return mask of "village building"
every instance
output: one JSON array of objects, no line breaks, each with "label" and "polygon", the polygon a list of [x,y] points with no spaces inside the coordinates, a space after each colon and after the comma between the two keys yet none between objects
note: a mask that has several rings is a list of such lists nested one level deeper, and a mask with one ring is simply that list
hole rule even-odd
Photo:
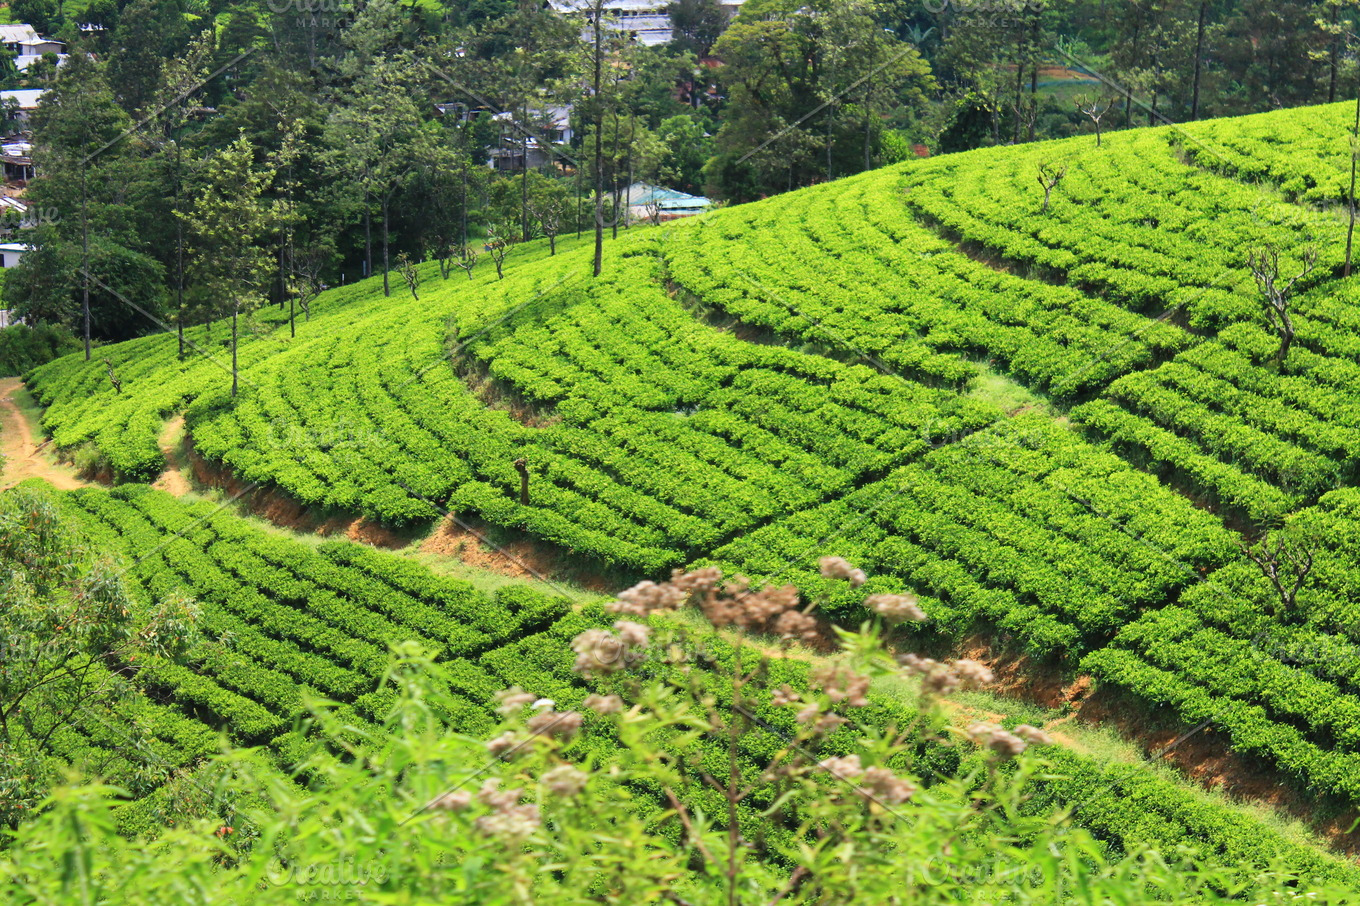
[{"label": "village building", "polygon": [[625,209],[629,222],[659,222],[703,213],[713,205],[706,197],[692,195],[673,189],[638,182],[626,187],[620,195],[620,205]]},{"label": "village building", "polygon": [[25,71],[47,53],[55,54],[59,64],[66,58],[64,42],[41,36],[30,24],[0,24],[0,46],[15,55],[15,65],[20,72]]},{"label": "village building", "polygon": [[[648,47],[669,43],[673,40],[673,30],[668,12],[669,0],[605,0],[604,7],[608,22],[617,29],[627,32],[639,43]],[[550,7],[558,13],[580,15],[588,11],[590,5],[589,0],[550,0]],[[719,0],[719,5],[729,18],[735,17],[745,0]]]},{"label": "village building", "polygon": [[0,106],[5,110],[5,115],[10,122],[25,123],[37,108],[46,89],[11,89],[9,90],[0,90]]},{"label": "village building", "polygon": [[25,243],[0,243],[0,268],[8,269],[17,266],[24,255],[33,250],[33,245]]}]

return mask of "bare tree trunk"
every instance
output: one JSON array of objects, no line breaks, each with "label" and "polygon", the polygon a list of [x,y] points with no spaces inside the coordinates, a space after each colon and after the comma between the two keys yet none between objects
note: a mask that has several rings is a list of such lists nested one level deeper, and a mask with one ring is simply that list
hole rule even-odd
[{"label": "bare tree trunk", "polygon": [[603,228],[604,224],[603,197],[604,188],[602,167],[603,163],[602,142],[603,109],[601,105],[602,31],[603,0],[595,0],[593,20],[594,55],[593,60],[593,77],[594,99],[596,106],[596,124],[594,140],[595,181],[595,245],[593,263],[593,275],[597,277],[601,274],[602,266]]},{"label": "bare tree trunk", "polygon": [[89,299],[89,253],[87,199],[87,168],[82,167],[81,174],[82,240],[82,292],[83,332],[85,360],[89,361],[91,357],[91,321]]},{"label": "bare tree trunk", "polygon": [[[1131,87],[1125,87],[1125,105],[1124,110],[1125,118],[1124,125],[1125,129],[1131,128],[1133,112],[1133,96]],[[1131,44],[1132,45],[1130,59],[1135,62],[1138,58],[1138,41],[1140,36],[1142,23],[1139,19],[1135,24]]]},{"label": "bare tree trunk", "polygon": [[[624,207],[624,226],[626,230],[631,228],[630,210],[631,208],[631,189],[634,183],[634,177],[633,162],[630,156],[628,172],[628,181],[625,189],[626,195]],[[630,136],[630,146],[632,142],[632,138]]]},{"label": "bare tree trunk", "polygon": [[528,189],[529,167],[528,156],[529,144],[527,100],[522,107],[522,112],[524,119],[521,124],[522,140],[521,212],[522,241],[527,243],[530,239],[528,204]]},{"label": "bare tree trunk", "polygon": [[385,193],[382,199],[382,229],[383,275],[383,288],[385,297],[390,295],[389,272],[390,268],[389,249],[389,217],[390,195]]},{"label": "bare tree trunk", "polygon": [[1348,223],[1344,269],[1343,274],[1348,277],[1351,273],[1353,242],[1356,217],[1356,187],[1357,165],[1356,154],[1358,149],[1355,143],[1360,142],[1360,94],[1357,94],[1355,120],[1352,136],[1350,178],[1348,200]]},{"label": "bare tree trunk", "polygon": [[1276,366],[1281,368],[1288,355],[1295,335],[1295,330],[1288,309],[1281,309],[1282,328],[1281,335],[1281,345],[1277,355]]},{"label": "bare tree trunk", "polygon": [[238,359],[237,355],[238,333],[238,316],[239,306],[234,306],[232,314],[232,384],[231,393],[232,397],[236,397],[238,392]]},{"label": "bare tree trunk", "polygon": [[[178,350],[178,358],[182,360],[185,354],[184,331],[184,286],[185,282],[184,239],[184,223],[182,217],[176,216],[176,298]],[[178,142],[176,142],[176,155],[175,210],[177,214],[182,210],[183,183],[182,164],[182,152]]]},{"label": "bare tree trunk", "polygon": [[1016,112],[1012,138],[1012,143],[1019,144],[1021,123],[1019,114],[1024,76],[1024,35],[1021,31],[1017,33],[1016,50],[1015,108]]},{"label": "bare tree trunk", "polygon": [[833,131],[832,110],[833,104],[828,104],[827,111],[827,119],[825,143],[826,161],[826,181],[831,182],[833,178],[832,173],[832,145]]},{"label": "bare tree trunk", "polygon": [[365,228],[365,277],[371,277],[373,272],[372,261],[371,212],[369,207],[370,197],[366,191],[365,196],[364,226]]},{"label": "bare tree trunk", "polygon": [[514,466],[520,477],[520,504],[527,507],[530,503],[529,488],[530,478],[526,459],[521,458],[514,461]]},{"label": "bare tree trunk", "polygon": [[1034,109],[1028,125],[1028,142],[1034,142],[1036,137],[1036,127],[1038,112],[1037,87],[1039,62],[1038,53],[1041,23],[1042,7],[1036,5],[1034,8],[1031,29],[1030,52],[1034,55],[1031,64],[1031,99]]},{"label": "bare tree trunk", "polygon": [[872,132],[871,89],[872,77],[865,82],[866,88],[864,99],[864,171],[872,170],[871,153],[871,144]]},{"label": "bare tree trunk", "polygon": [[1341,35],[1338,28],[1339,14],[1339,4],[1333,4],[1331,8],[1331,26],[1333,30],[1333,38],[1329,56],[1329,76],[1328,103],[1333,103],[1335,100],[1338,76],[1338,63],[1341,39]]},{"label": "bare tree trunk", "polygon": [[1201,0],[1199,7],[1194,58],[1194,67],[1192,83],[1192,99],[1190,119],[1198,119],[1199,111],[1202,64],[1206,11],[1208,0]]},{"label": "bare tree trunk", "polygon": [[612,179],[612,190],[613,208],[611,222],[612,238],[617,240],[618,232],[619,208],[620,194],[618,164],[620,153],[620,142],[621,138],[619,126],[619,120],[617,108],[613,110],[614,138],[611,169]]}]

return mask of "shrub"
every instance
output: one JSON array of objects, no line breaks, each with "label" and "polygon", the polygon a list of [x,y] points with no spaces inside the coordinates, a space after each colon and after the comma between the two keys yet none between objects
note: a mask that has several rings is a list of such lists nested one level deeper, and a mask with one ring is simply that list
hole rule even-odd
[{"label": "shrub", "polygon": [[63,328],[43,323],[39,323],[33,326],[22,324],[0,329],[0,375],[21,375],[36,367],[81,349],[79,340]]},{"label": "shrub", "polygon": [[[183,773],[120,821],[129,832],[165,825],[155,840],[119,836],[112,789],[97,785],[60,787],[0,858],[0,897],[11,903],[67,901],[285,903],[332,898],[369,903],[884,903],[1230,902],[1267,900],[1281,892],[1347,903],[1347,892],[1309,887],[1285,870],[1251,874],[1199,864],[1198,855],[1142,851],[1117,859],[1063,817],[1020,808],[1032,777],[1050,769],[1028,749],[1050,741],[1036,729],[976,723],[951,743],[930,694],[990,677],[978,664],[903,658],[905,667],[923,676],[921,708],[888,726],[856,721],[872,678],[898,669],[881,644],[879,623],[842,635],[842,653],[809,672],[801,659],[667,619],[664,612],[692,600],[715,625],[805,635],[816,621],[791,591],[727,584],[710,568],[631,588],[611,607],[629,619],[579,633],[573,641],[579,672],[595,678],[597,691],[578,703],[546,701],[515,687],[495,695],[501,724],[489,744],[470,740],[447,721],[462,708],[442,667],[417,645],[397,645],[383,684],[383,727],[355,741],[346,717],[329,705],[312,704],[312,722],[356,757],[339,759],[294,737],[290,748],[312,786],[295,784],[248,752],[228,752],[209,768]],[[959,753],[957,777],[929,781],[910,772],[910,753],[928,739]],[[827,558],[823,575],[855,586],[861,577],[843,561]],[[884,613],[912,616],[911,608],[886,607]]]}]

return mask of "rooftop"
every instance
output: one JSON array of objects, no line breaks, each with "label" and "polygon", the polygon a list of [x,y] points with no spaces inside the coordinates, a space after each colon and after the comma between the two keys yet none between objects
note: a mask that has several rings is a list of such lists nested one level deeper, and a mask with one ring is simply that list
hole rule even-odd
[{"label": "rooftop", "polygon": [[655,205],[662,211],[703,209],[709,207],[711,203],[706,197],[692,195],[672,189],[641,183],[635,183],[627,188],[626,193],[627,203],[633,206]]},{"label": "rooftop", "polygon": [[12,89],[0,91],[0,100],[13,100],[17,102],[20,109],[35,109],[46,89]]},{"label": "rooftop", "polygon": [[20,43],[28,41],[40,41],[40,35],[31,25],[23,23],[16,24],[0,24],[0,43]]}]

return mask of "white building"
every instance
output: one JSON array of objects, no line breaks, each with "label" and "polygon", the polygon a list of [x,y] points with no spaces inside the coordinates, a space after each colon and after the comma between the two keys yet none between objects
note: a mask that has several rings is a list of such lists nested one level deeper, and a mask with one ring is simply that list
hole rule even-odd
[{"label": "white building", "polygon": [[16,55],[16,67],[21,71],[25,71],[46,53],[57,54],[59,63],[66,58],[64,43],[53,39],[42,37],[30,24],[14,24],[0,25],[0,46]]},{"label": "white building", "polygon": [[[604,7],[607,21],[617,28],[630,33],[637,42],[647,46],[651,46],[669,43],[673,38],[671,23],[667,10],[670,0],[605,0]],[[580,15],[588,11],[592,0],[550,0],[551,8],[558,13]],[[719,5],[730,19],[735,16],[745,0],[719,0]]]},{"label": "white building", "polygon": [[33,246],[26,243],[0,243],[0,268],[11,268],[17,266],[24,254],[32,251]]},{"label": "white building", "polygon": [[26,121],[31,113],[36,110],[41,99],[46,89],[13,89],[0,91],[0,105],[8,107],[13,103],[13,108],[9,113],[9,119],[16,121]]},{"label": "white building", "polygon": [[[34,64],[42,59],[43,53],[36,54],[22,54],[15,58],[15,64],[17,69],[21,72],[25,72]],[[55,52],[58,67],[64,64],[69,58],[68,54],[53,51]]]},{"label": "white building", "polygon": [[0,238],[8,238],[17,229],[25,229],[36,225],[35,212],[31,211],[28,204],[17,198],[7,195],[0,197]]},{"label": "white building", "polygon": [[40,41],[41,37],[31,25],[22,23],[14,24],[0,24],[0,46],[14,54],[20,54],[22,50],[22,45]]},{"label": "white building", "polygon": [[523,127],[517,122],[516,111],[505,111],[494,115],[493,119],[501,125],[501,139],[499,147],[493,149],[488,165],[494,169],[505,171],[518,171],[523,169],[526,155],[529,168],[538,168],[557,163],[565,163],[570,157],[564,153],[575,135],[570,122],[572,107],[568,105],[528,110],[528,124]]},{"label": "white building", "polygon": [[33,178],[32,143],[22,136],[11,136],[0,141],[0,164],[3,168],[3,178],[5,182],[26,182]]}]

